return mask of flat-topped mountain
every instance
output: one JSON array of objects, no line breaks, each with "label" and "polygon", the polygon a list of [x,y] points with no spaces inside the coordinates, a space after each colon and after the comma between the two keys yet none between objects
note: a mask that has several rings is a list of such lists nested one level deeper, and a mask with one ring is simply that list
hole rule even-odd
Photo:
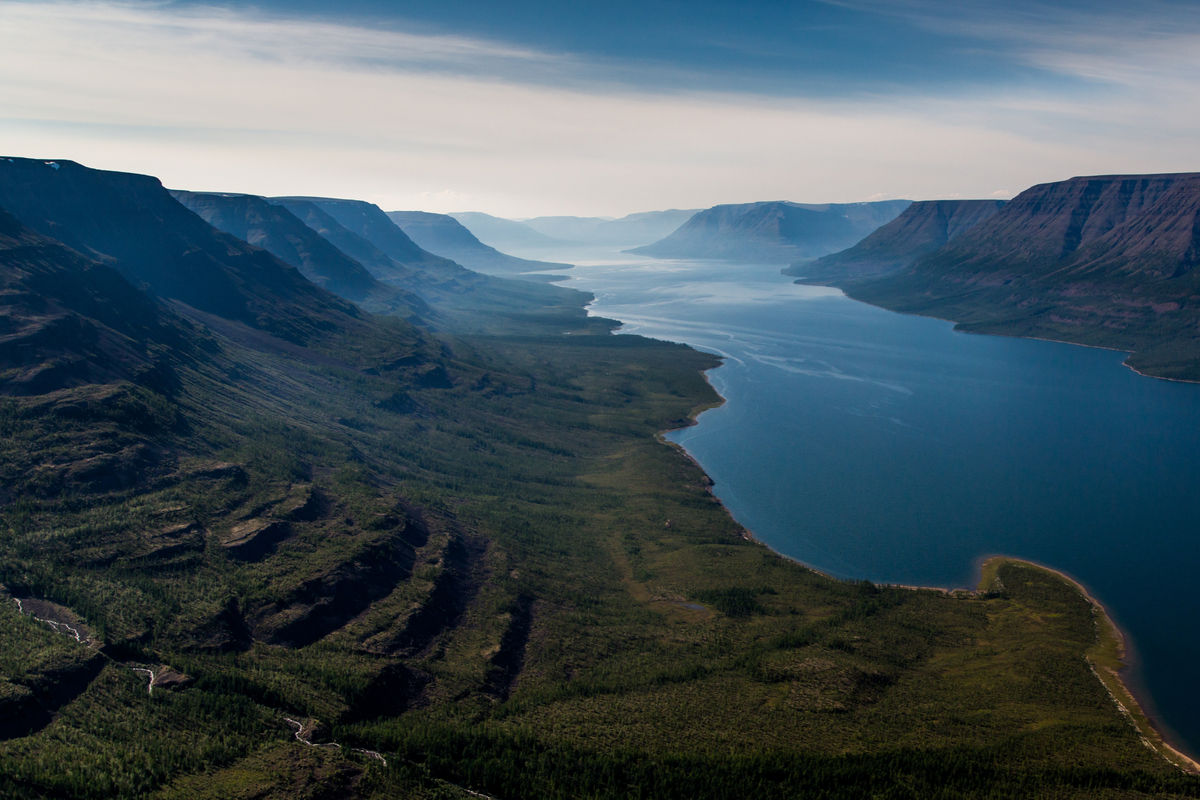
[{"label": "flat-topped mountain", "polygon": [[823,255],[849,247],[882,225],[896,218],[911,202],[905,199],[878,202],[841,204],[804,204],[782,201],[717,206],[697,213],[670,235],[650,245],[634,248],[630,252],[661,258],[704,258],[785,263]]},{"label": "flat-topped mountain", "polygon": [[1200,262],[1200,173],[1092,176],[1033,186],[1005,205],[1000,211],[909,266],[880,279],[849,285],[851,295],[891,308],[952,318],[972,330],[1044,337],[1136,351],[1129,362],[1138,369],[1162,376],[1200,378],[1200,277],[1195,268]]},{"label": "flat-topped mountain", "polygon": [[400,313],[410,315],[427,309],[425,303],[413,293],[381,283],[359,262],[345,253],[282,206],[252,195],[172,191],[175,198],[214,227],[267,251],[296,268],[312,282],[371,311]]},{"label": "flat-topped mountain", "polygon": [[976,225],[994,216],[1005,203],[999,200],[937,200],[914,202],[892,221],[884,225],[850,248],[812,261],[796,263],[784,270],[785,274],[800,276],[806,282],[833,282],[877,276],[908,266],[922,256],[932,252]]},{"label": "flat-topped mountain", "polygon": [[393,211],[386,214],[397,225],[415,242],[425,250],[449,258],[470,269],[485,273],[511,276],[530,272],[571,269],[572,265],[563,263],[532,260],[511,256],[483,243],[455,218],[448,215],[417,211]]},{"label": "flat-topped mountain", "polygon": [[217,230],[175,200],[155,177],[90,169],[70,161],[46,161],[0,157],[0,206],[33,230],[64,243],[89,258],[111,265],[135,286],[199,310],[255,327],[293,341],[306,341],[319,332],[335,329],[361,314],[355,306],[315,286],[292,267],[267,252]]}]

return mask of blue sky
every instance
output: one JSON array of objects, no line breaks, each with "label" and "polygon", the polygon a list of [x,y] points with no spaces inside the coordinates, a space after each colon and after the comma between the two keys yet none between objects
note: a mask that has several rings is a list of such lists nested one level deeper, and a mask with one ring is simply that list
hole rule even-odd
[{"label": "blue sky", "polygon": [[300,0],[249,4],[0,0],[0,139],[10,154],[73,158],[96,166],[153,173],[172,186],[266,193],[318,193],[365,197],[392,209],[481,210],[514,217],[550,213],[601,214],[768,199],[807,201],[1006,196],[1037,182],[1090,173],[1194,170],[1200,168],[1194,145],[1200,112],[1200,3],[931,2],[927,0],[723,3],[370,2]]}]

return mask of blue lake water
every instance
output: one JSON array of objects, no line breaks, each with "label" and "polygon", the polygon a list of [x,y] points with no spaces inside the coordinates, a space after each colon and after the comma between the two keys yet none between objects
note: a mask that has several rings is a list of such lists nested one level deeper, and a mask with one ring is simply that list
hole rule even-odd
[{"label": "blue lake water", "polygon": [[702,415],[697,426],[670,433],[713,477],[714,491],[738,521],[774,550],[836,576],[902,584],[974,587],[981,557],[1006,553],[1059,568],[1088,586],[1127,634],[1134,654],[1133,684],[1152,700],[1146,709],[1192,753],[1200,752],[1200,698],[1194,682],[1200,651],[1200,387],[1140,377],[1121,365],[1124,354],[1055,343],[958,333],[948,322],[893,313],[848,299],[836,290],[794,285],[773,266],[642,260],[560,253],[558,258],[579,264],[567,284],[597,294],[591,312],[623,321],[623,331],[688,343],[726,359],[708,377],[727,403]]}]

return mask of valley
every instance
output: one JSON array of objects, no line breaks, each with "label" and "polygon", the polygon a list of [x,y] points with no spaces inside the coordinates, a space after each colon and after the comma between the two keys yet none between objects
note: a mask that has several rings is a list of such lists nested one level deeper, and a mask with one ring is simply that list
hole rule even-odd
[{"label": "valley", "polygon": [[[15,209],[2,223],[5,282],[1,582],[13,596],[56,604],[93,631],[94,651],[3,603],[6,707],[42,709],[39,724],[0,741],[0,788],[6,796],[145,797],[626,797],[630,784],[655,797],[791,795],[801,783],[830,798],[913,789],[925,797],[1197,795],[1200,784],[1144,745],[1083,658],[1097,641],[1092,605],[1071,585],[1014,561],[978,594],[917,590],[830,577],[772,553],[730,518],[695,463],[655,438],[721,401],[702,375],[720,359],[681,345],[613,332],[614,322],[584,315],[585,293],[529,283],[510,288],[419,253],[377,208],[349,201],[306,200],[355,236],[356,261],[375,259],[374,280],[422,299],[390,316],[372,315],[303,279],[304,254],[296,266],[207,226],[149,178],[34,162],[2,161],[25,189],[4,195]],[[147,692],[147,677],[121,665],[185,676],[170,690]]]}]

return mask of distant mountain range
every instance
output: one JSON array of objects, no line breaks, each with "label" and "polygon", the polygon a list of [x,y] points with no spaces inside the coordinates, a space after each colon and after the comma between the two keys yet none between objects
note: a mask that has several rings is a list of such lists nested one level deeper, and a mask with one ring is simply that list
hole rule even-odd
[{"label": "distant mountain range", "polygon": [[420,317],[428,322],[451,321],[463,329],[496,329],[501,326],[524,327],[523,315],[533,313],[543,320],[558,314],[569,328],[585,317],[577,306],[587,296],[574,290],[481,274],[420,247],[378,207],[362,201],[308,197],[266,198],[234,194],[175,192],[174,197],[214,227],[259,246],[294,267],[314,283],[362,305],[368,311]]},{"label": "distant mountain range", "polygon": [[895,218],[911,203],[907,199],[876,202],[844,204],[804,204],[782,201],[716,206],[695,214],[670,235],[651,244],[634,248],[630,252],[660,258],[695,258],[736,260],[786,264],[802,259],[813,258],[843,249]]},{"label": "distant mountain range", "polygon": [[[923,255],[914,246],[908,258],[882,248],[884,267],[896,269],[873,279],[831,279],[854,297],[897,310],[955,319],[966,330],[1048,338],[1134,351],[1128,363],[1143,372],[1166,377],[1200,379],[1200,239],[1200,173],[1091,176],[1038,185],[1023,192],[991,216]],[[865,243],[837,257],[844,263],[861,263]]]},{"label": "distant mountain range", "polygon": [[535,252],[561,247],[566,243],[538,232],[524,223],[479,212],[455,212],[448,215],[457,220],[483,243],[502,251],[511,252]]},{"label": "distant mountain range", "polygon": [[465,212],[450,214],[481,240],[503,250],[534,252],[547,251],[566,246],[587,246],[627,248],[655,241],[667,235],[689,219],[697,211],[672,209],[660,211],[640,212],[615,219],[597,217],[553,216],[536,217],[519,221],[505,219],[477,212]]},{"label": "distant mountain range", "polygon": [[490,274],[516,276],[532,272],[571,269],[571,264],[523,259],[503,253],[490,246],[484,244],[453,216],[419,211],[389,211],[387,216],[415,242],[427,251],[449,258],[470,269]]},{"label": "distant mountain range", "polygon": [[567,216],[545,216],[523,220],[523,224],[538,232],[555,239],[576,244],[621,247],[631,247],[655,241],[673,231],[697,213],[697,209],[671,210],[640,212],[615,219]]},{"label": "distant mountain range", "polygon": [[895,219],[879,228],[849,249],[806,262],[800,262],[785,269],[785,274],[800,275],[806,282],[843,281],[882,275],[909,265],[920,257],[937,249],[972,227],[996,214],[1004,203],[997,200],[938,200],[913,202]]}]

